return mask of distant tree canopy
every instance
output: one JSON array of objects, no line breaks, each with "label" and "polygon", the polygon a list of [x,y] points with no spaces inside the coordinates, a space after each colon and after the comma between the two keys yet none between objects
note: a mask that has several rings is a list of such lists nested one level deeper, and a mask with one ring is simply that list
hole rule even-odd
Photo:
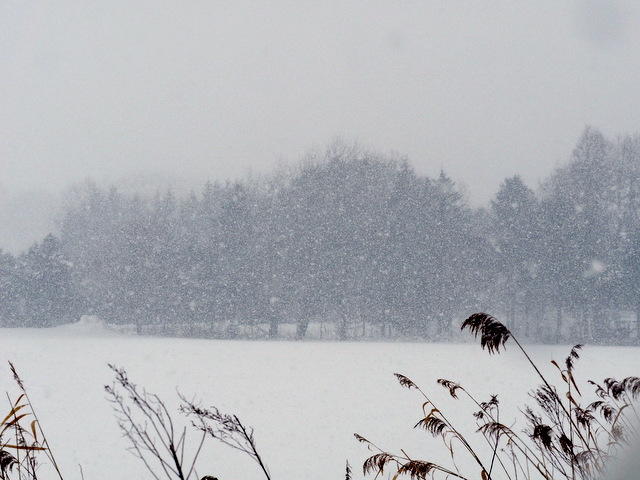
[{"label": "distant tree canopy", "polygon": [[535,192],[517,176],[505,179],[488,208],[472,209],[456,185],[443,171],[436,179],[418,175],[407,162],[337,143],[289,170],[258,179],[204,185],[202,192],[181,199],[166,191],[150,199],[120,194],[117,189],[104,190],[90,183],[78,188],[65,209],[59,240],[51,235],[18,257],[0,253],[0,325],[51,325],[92,313],[110,322],[164,331],[199,329],[214,335],[235,336],[243,326],[265,326],[264,335],[278,336],[281,323],[296,323],[298,337],[304,337],[311,322],[331,322],[340,338],[377,335],[403,335],[442,340],[450,335],[453,320],[473,311],[486,310],[503,315],[514,329],[535,340],[559,341],[566,337],[615,341],[640,337],[640,138],[628,136],[611,142],[595,129],[586,128],[567,164],[555,170]]},{"label": "distant tree canopy", "polygon": [[15,258],[8,254],[0,252],[0,320],[2,326],[50,326],[76,320],[82,312],[82,301],[73,282],[70,265],[64,258],[59,240],[49,234],[42,242],[34,245],[25,253]]}]

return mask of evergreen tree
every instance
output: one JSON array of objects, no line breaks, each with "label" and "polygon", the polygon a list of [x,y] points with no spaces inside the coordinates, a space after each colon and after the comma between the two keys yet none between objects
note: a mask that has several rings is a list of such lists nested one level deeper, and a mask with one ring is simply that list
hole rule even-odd
[{"label": "evergreen tree", "polygon": [[52,235],[47,235],[42,242],[31,247],[27,253],[19,259],[23,266],[27,286],[25,315],[30,325],[43,327],[72,322],[78,320],[82,306],[73,286],[69,263],[63,256],[59,240]]},{"label": "evergreen tree", "polygon": [[504,311],[511,328],[516,328],[517,319],[526,317],[535,304],[533,299],[535,286],[534,280],[539,260],[537,252],[540,229],[538,221],[539,208],[533,191],[527,187],[519,176],[505,179],[491,204],[492,226],[499,264],[500,279],[495,294],[502,292],[504,303]]}]

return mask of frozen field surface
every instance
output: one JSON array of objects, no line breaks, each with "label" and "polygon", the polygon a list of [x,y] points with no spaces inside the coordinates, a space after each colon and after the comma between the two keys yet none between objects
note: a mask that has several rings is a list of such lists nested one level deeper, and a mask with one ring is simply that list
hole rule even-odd
[{"label": "frozen field surface", "polygon": [[[162,396],[174,411],[179,406],[176,390],[239,415],[244,422],[254,427],[259,448],[269,466],[273,479],[342,480],[347,458],[354,467],[354,478],[362,478],[360,465],[369,452],[353,438],[354,431],[393,451],[404,448],[411,456],[427,459],[448,459],[427,433],[411,430],[420,416],[422,402],[415,392],[400,388],[392,374],[396,372],[404,373],[430,393],[444,411],[464,425],[473,410],[462,400],[455,404],[434,380],[442,377],[459,381],[482,398],[496,392],[503,403],[506,424],[527,400],[526,392],[538,384],[520,355],[509,345],[506,353],[491,357],[476,344],[269,342],[204,340],[140,337],[118,334],[87,323],[46,330],[0,329],[0,360],[13,360],[25,382],[66,478],[80,478],[78,465],[82,464],[85,480],[143,479],[151,478],[133,456],[126,452],[127,443],[120,435],[102,387],[112,380],[107,361],[126,368],[133,381]],[[640,373],[640,349],[629,347],[586,347],[578,367],[578,378],[602,380],[606,376],[620,377]],[[223,480],[250,480],[262,477],[250,459],[211,442],[197,473],[214,475]],[[530,346],[530,351],[543,369],[553,375],[549,360],[565,358],[568,346]],[[0,385],[12,394],[17,392],[4,365]]]}]

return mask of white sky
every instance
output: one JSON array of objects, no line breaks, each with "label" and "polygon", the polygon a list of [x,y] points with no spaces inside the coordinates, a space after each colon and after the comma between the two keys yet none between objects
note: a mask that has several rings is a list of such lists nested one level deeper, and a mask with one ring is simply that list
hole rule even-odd
[{"label": "white sky", "polygon": [[223,178],[266,169],[283,159],[294,161],[308,149],[324,145],[337,135],[380,150],[406,154],[420,173],[435,174],[442,167],[465,186],[474,204],[487,202],[504,176],[520,173],[533,185],[567,157],[586,123],[611,135],[640,131],[640,3],[617,1],[461,1],[453,0],[317,1],[75,0],[36,1],[1,0],[0,11],[0,192],[56,191],[87,177],[109,182],[142,172],[203,182],[204,177]]}]

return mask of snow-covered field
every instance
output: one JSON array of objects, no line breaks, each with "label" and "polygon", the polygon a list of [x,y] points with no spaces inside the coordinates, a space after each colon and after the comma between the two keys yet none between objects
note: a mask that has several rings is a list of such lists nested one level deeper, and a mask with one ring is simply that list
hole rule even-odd
[{"label": "snow-covered field", "polygon": [[[513,348],[499,356],[490,356],[476,344],[263,342],[136,337],[108,331],[97,325],[83,324],[46,330],[0,329],[0,359],[13,361],[22,375],[67,478],[80,478],[78,464],[82,464],[85,480],[149,479],[139,462],[125,451],[126,441],[121,438],[102,387],[112,379],[106,362],[126,367],[134,381],[161,395],[175,409],[178,404],[176,390],[237,414],[255,428],[258,445],[269,466],[274,479],[343,479],[346,458],[354,467],[354,478],[361,478],[360,465],[369,452],[354,440],[354,431],[393,451],[403,447],[412,456],[428,459],[438,458],[442,449],[423,433],[411,429],[420,416],[421,402],[415,392],[400,388],[392,374],[399,371],[424,386],[451,416],[465,421],[472,410],[452,401],[434,381],[441,376],[459,381],[483,398],[497,392],[505,406],[504,420],[526,401],[526,391],[537,383],[522,359]],[[640,349],[623,347],[586,347],[577,373],[589,371],[594,378],[640,374]],[[252,461],[220,445],[211,444],[199,468],[200,475],[212,474],[223,480],[249,480],[262,478]],[[568,347],[532,346],[531,353],[552,375],[549,359],[563,359]],[[1,389],[16,393],[7,367],[0,377]]]}]

